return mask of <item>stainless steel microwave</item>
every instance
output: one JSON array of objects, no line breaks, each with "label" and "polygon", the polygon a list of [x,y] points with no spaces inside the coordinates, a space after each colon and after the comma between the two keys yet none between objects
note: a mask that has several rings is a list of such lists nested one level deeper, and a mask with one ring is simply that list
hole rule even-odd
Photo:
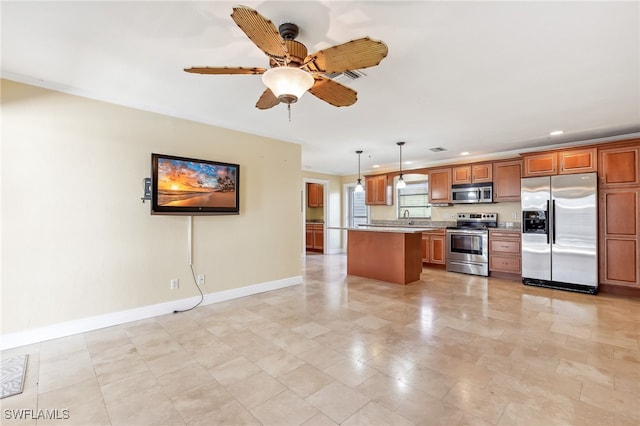
[{"label": "stainless steel microwave", "polygon": [[457,204],[486,203],[493,203],[493,187],[492,183],[481,183],[475,184],[461,184],[452,186],[452,203]]}]

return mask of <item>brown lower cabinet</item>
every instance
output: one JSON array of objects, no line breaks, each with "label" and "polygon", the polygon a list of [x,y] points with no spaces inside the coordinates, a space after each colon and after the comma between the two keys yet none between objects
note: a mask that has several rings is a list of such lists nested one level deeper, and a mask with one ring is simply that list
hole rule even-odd
[{"label": "brown lower cabinet", "polygon": [[520,280],[521,276],[521,235],[520,230],[511,230],[491,229],[489,232],[489,270],[492,276],[503,276],[509,278]]},{"label": "brown lower cabinet", "polygon": [[446,244],[445,229],[436,229],[438,230],[427,231],[422,233],[422,259],[423,263],[438,265],[445,265],[445,248]]},{"label": "brown lower cabinet", "polygon": [[600,215],[599,266],[600,284],[604,291],[622,294],[640,296],[640,240],[639,236],[640,224],[640,189],[624,188],[608,189],[600,191]]},{"label": "brown lower cabinet", "polygon": [[306,224],[306,250],[310,251],[323,252],[324,246],[324,224]]}]

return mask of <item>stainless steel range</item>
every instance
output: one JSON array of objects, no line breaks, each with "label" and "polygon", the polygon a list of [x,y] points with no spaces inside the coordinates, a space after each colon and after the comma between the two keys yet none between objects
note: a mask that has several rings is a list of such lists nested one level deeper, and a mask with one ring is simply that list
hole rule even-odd
[{"label": "stainless steel range", "polygon": [[456,227],[451,227],[446,230],[446,270],[454,272],[485,276],[489,275],[488,260],[488,228],[497,227],[497,213],[458,213],[457,218]]}]

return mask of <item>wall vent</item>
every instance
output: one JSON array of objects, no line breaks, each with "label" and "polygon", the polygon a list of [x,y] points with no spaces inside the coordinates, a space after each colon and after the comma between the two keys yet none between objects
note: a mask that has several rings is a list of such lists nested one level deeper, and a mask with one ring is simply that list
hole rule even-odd
[{"label": "wall vent", "polygon": [[435,152],[440,152],[445,151],[448,149],[441,147],[437,147],[433,148],[430,148],[430,151]]},{"label": "wall vent", "polygon": [[359,70],[350,70],[345,72],[335,73],[328,73],[324,75],[331,79],[340,83],[347,83],[352,81],[366,76],[366,74]]}]

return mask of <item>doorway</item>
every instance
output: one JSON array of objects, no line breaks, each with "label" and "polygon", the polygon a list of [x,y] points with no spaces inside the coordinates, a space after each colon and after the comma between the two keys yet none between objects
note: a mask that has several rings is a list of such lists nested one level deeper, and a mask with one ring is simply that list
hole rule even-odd
[{"label": "doorway", "polygon": [[328,181],[323,179],[303,178],[303,194],[302,201],[303,223],[304,230],[303,235],[303,253],[319,253],[323,254],[327,252],[327,222],[329,207],[329,199],[328,192],[329,188]]}]

